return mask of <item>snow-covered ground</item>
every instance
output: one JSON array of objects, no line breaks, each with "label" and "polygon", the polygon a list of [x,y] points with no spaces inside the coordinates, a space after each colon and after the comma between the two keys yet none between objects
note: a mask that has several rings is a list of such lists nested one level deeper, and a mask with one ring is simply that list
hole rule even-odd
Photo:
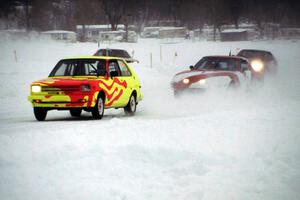
[{"label": "snow-covered ground", "polygon": [[[244,200],[260,199],[265,200],[300,200],[300,56],[300,41],[221,42],[161,41],[154,39],[142,39],[136,44],[117,43],[100,45],[126,49],[131,53],[134,49],[134,57],[141,61],[133,66],[141,81],[144,99],[138,106],[138,110],[135,117],[126,117],[121,109],[115,110],[106,110],[103,120],[93,120],[88,112],[80,119],[70,117],[68,112],[50,111],[45,122],[37,122],[34,118],[31,105],[27,100],[31,81],[46,77],[58,60],[64,57],[94,54],[98,47],[96,43],[83,43],[67,44],[48,41],[0,41],[0,105],[0,199],[7,200],[59,199],[70,200],[78,199],[99,200],[183,200],[215,200],[219,199]],[[257,48],[271,50],[278,59],[280,72],[276,78],[268,80],[263,88],[253,91],[239,91],[231,93],[212,92],[199,96],[188,96],[178,100],[173,98],[170,82],[174,74],[196,63],[204,55],[227,54],[230,50],[234,52],[238,48]],[[150,52],[153,58],[152,69],[150,65]]]}]

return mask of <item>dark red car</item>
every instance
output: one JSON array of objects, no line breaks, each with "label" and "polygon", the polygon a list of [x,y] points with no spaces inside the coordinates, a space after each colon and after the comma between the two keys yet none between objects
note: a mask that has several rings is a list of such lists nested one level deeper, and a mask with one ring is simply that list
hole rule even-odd
[{"label": "dark red car", "polygon": [[187,70],[179,73],[174,76],[171,84],[174,90],[174,94],[177,95],[183,92],[188,91],[193,92],[204,91],[208,89],[216,88],[235,88],[240,86],[250,81],[253,73],[253,71],[248,60],[242,57],[234,56],[206,56],[201,59],[195,66],[190,66],[190,70]]},{"label": "dark red car", "polygon": [[95,52],[94,56],[104,56],[115,57],[122,58],[128,63],[138,62],[136,63],[140,62],[139,61],[131,57],[129,53],[125,50],[121,49],[111,49],[107,48],[105,49],[100,49]]}]

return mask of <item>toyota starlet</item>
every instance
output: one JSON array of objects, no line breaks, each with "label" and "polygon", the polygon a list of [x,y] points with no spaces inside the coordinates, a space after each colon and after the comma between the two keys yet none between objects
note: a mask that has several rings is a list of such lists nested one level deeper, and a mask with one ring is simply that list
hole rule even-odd
[{"label": "toyota starlet", "polygon": [[104,109],[109,108],[124,108],[125,113],[132,115],[135,113],[138,102],[142,100],[143,96],[141,92],[141,86],[137,76],[123,58],[109,57],[90,56],[88,57],[79,57],[63,59],[59,61],[50,74],[48,78],[31,83],[29,100],[32,104],[35,118],[40,121],[45,120],[48,111],[53,110],[69,110],[71,116],[79,117],[83,110],[92,113],[93,118],[97,119],[101,119],[104,113]]}]

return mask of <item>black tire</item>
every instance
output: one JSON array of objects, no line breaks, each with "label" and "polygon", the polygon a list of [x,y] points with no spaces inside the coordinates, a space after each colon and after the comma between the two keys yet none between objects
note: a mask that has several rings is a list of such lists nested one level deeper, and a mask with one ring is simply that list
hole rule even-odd
[{"label": "black tire", "polygon": [[174,90],[173,93],[174,98],[179,98],[180,96],[180,92],[176,90]]},{"label": "black tire", "polygon": [[76,117],[80,117],[81,113],[82,113],[82,109],[80,108],[74,108],[70,109],[70,112],[71,116]]},{"label": "black tire", "polygon": [[131,115],[131,116],[135,114],[136,110],[137,103],[136,100],[136,96],[133,94],[132,94],[129,99],[129,101],[127,105],[125,106],[127,107],[124,107],[125,114],[130,115]]},{"label": "black tire", "polygon": [[183,96],[189,92],[185,90],[174,90],[173,93],[173,95],[175,99],[179,99],[183,97],[185,97]]},{"label": "black tire", "polygon": [[233,89],[237,89],[238,87],[238,85],[235,81],[231,80],[227,87],[227,89],[232,90]]},{"label": "black tire", "polygon": [[34,108],[34,115],[36,119],[36,120],[40,121],[44,121],[47,115],[47,110],[45,108],[35,107]]},{"label": "black tire", "polygon": [[94,119],[102,119],[102,118],[104,114],[105,101],[105,97],[103,95],[99,95],[98,99],[97,100],[96,104],[92,109],[92,115]]}]

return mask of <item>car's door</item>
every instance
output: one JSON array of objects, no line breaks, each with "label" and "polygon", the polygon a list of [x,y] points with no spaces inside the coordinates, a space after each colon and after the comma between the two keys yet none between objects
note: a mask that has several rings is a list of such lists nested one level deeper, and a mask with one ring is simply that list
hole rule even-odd
[{"label": "car's door", "polygon": [[117,59],[111,59],[113,60],[109,60],[108,72],[109,76],[109,90],[107,94],[107,100],[106,105],[109,107],[122,107],[126,105],[127,105],[129,98],[130,94],[130,90],[128,86],[129,85],[127,76],[123,76],[119,66],[119,63]]},{"label": "car's door", "polygon": [[117,60],[119,68],[121,73],[121,77],[120,78],[121,80],[126,82],[127,86],[124,94],[123,95],[124,102],[123,100],[123,106],[127,105],[127,104],[132,93],[135,88],[136,82],[133,78],[133,75],[127,65],[123,60],[119,59],[120,60]]}]

